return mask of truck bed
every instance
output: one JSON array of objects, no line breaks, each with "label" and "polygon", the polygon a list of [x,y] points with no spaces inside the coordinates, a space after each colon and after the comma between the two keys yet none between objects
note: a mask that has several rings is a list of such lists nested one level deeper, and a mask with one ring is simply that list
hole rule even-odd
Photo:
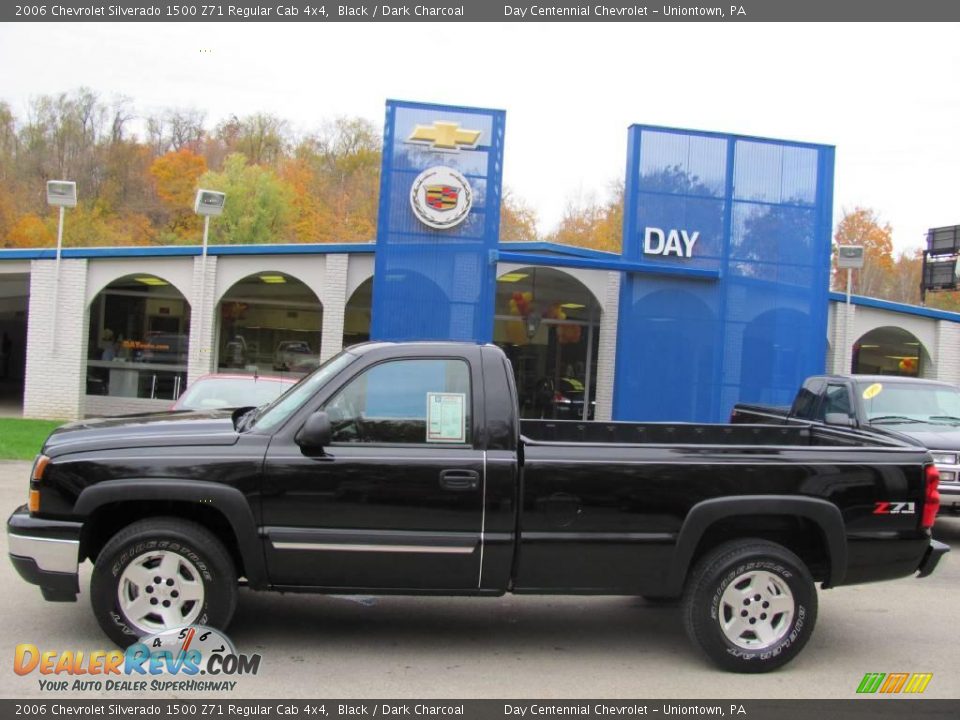
[{"label": "truck bed", "polygon": [[883,438],[871,433],[858,433],[848,429],[840,430],[804,423],[786,425],[750,424],[641,423],[617,422],[591,422],[540,420],[521,420],[521,435],[525,444],[570,443],[628,445],[695,445],[804,447],[819,446],[832,446],[905,447],[894,439]]}]

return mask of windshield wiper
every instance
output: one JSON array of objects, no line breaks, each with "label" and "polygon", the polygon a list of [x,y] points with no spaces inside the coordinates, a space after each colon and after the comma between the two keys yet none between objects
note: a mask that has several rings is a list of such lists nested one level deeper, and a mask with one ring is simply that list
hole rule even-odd
[{"label": "windshield wiper", "polygon": [[960,417],[949,415],[938,415],[934,416],[930,416],[930,420],[945,420],[951,422],[960,422]]},{"label": "windshield wiper", "polygon": [[886,415],[872,418],[868,421],[871,423],[883,422],[904,423],[922,423],[923,421],[908,417],[899,415]]}]

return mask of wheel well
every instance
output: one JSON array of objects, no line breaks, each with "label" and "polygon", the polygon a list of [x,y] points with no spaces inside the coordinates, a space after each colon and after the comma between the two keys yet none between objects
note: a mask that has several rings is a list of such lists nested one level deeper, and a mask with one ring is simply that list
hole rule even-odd
[{"label": "wheel well", "polygon": [[171,517],[193,521],[210,531],[221,541],[231,556],[239,577],[246,575],[243,560],[235,533],[227,518],[219,511],[209,506],[191,502],[170,500],[151,500],[147,501],[126,501],[105,504],[95,509],[83,524],[80,540],[80,559],[89,558],[94,562],[104,546],[119,530],[137,521],[151,517]]},{"label": "wheel well", "polygon": [[778,543],[793,552],[804,562],[815,581],[822,582],[830,580],[830,554],[826,539],[821,529],[814,521],[800,516],[780,515],[745,515],[724,518],[710,525],[699,541],[691,559],[690,568],[705,554],[722,543],[741,538],[756,538]]}]

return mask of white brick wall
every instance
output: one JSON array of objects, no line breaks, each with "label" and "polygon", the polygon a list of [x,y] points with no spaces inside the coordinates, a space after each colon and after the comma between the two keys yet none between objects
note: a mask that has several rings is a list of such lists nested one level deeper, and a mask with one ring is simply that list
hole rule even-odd
[{"label": "white brick wall", "polygon": [[342,350],[345,310],[347,299],[349,254],[331,254],[326,257],[326,281],[322,289],[321,302],[323,306],[321,346],[321,361],[325,361]]},{"label": "white brick wall", "polygon": [[87,260],[83,259],[61,260],[57,287],[57,263],[53,260],[33,260],[31,266],[26,361],[26,380],[24,392],[24,417],[74,420],[83,417],[86,386],[86,362],[89,315],[86,303]]},{"label": "white brick wall", "polygon": [[826,372],[844,374],[851,372],[853,355],[852,350],[853,345],[859,337],[856,327],[856,305],[851,304],[849,308],[849,330],[847,334],[847,303],[832,302],[831,306],[833,311],[833,321],[829,327],[831,333],[826,365]]},{"label": "white brick wall", "polygon": [[597,368],[597,390],[595,420],[610,420],[612,416],[615,369],[621,274],[617,272],[608,272],[605,295],[602,299],[602,313],[600,325]]},{"label": "white brick wall", "polygon": [[950,322],[942,320],[937,320],[936,347],[931,349],[936,359],[935,364],[935,378],[944,381],[960,385],[960,324]]},{"label": "white brick wall", "polygon": [[201,376],[213,372],[216,352],[215,344],[215,333],[217,329],[216,296],[217,256],[206,256],[204,272],[204,258],[201,256],[194,259],[192,286],[189,298],[191,311],[189,345],[188,376],[187,380],[188,386]]}]

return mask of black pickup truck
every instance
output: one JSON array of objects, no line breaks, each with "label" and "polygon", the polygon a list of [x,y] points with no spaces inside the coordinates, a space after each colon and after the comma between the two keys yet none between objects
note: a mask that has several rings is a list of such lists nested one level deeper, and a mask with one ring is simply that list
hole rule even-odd
[{"label": "black pickup truck", "polygon": [[[148,633],[189,624],[228,625],[242,584],[256,590],[340,593],[498,595],[512,593],[641,595],[652,598],[682,598],[682,612],[690,637],[721,667],[750,673],[781,667],[800,651],[814,630],[818,601],[815,582],[828,587],[932,572],[947,547],[931,539],[930,529],[937,511],[937,471],[925,449],[847,429],[813,425],[772,426],[519,421],[513,371],[497,347],[450,343],[370,343],[350,348],[316,370],[269,406],[208,413],[172,413],[73,423],[52,433],[33,467],[28,502],[8,520],[10,558],[24,580],[39,585],[46,600],[76,600],[79,561],[94,562],[90,591],[94,614],[109,637],[123,646]],[[900,508],[897,513],[876,513],[879,506]]]},{"label": "black pickup truck", "polygon": [[856,428],[920,445],[930,450],[939,472],[939,492],[941,496],[941,510],[960,511],[960,388],[950,384],[933,380],[906,377],[871,375],[825,375],[808,377],[799,390],[791,407],[748,404],[735,404],[731,414],[731,423],[807,424],[813,423]]}]

